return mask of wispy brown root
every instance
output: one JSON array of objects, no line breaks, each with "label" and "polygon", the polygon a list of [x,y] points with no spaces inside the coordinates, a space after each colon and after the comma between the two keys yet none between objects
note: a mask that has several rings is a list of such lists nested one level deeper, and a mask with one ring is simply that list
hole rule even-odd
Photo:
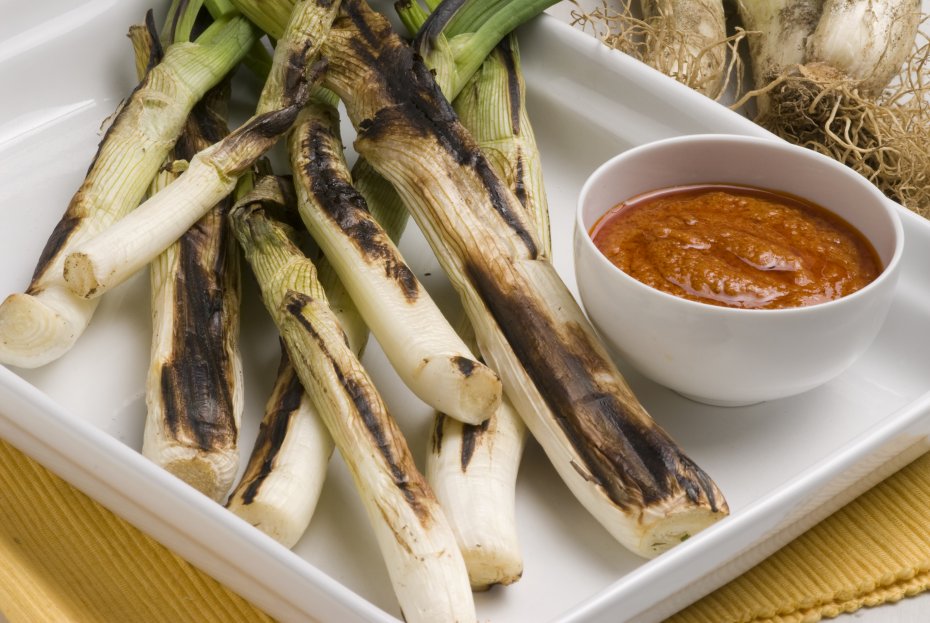
[{"label": "wispy brown root", "polygon": [[601,0],[601,4],[589,12],[577,7],[572,13],[572,24],[596,37],[609,47],[625,53],[651,66],[674,79],[711,98],[718,99],[735,83],[737,91],[741,74],[741,58],[734,50],[746,34],[741,30],[728,37],[724,34],[710,39],[696,28],[681,28],[680,23],[664,13],[662,8],[656,9],[656,13],[647,17],[638,17],[631,6],[632,0]]},{"label": "wispy brown root", "polygon": [[886,195],[919,214],[930,217],[930,85],[930,37],[924,28],[930,20],[926,16],[915,45],[898,78],[876,98],[863,95],[855,82],[850,80],[831,67],[815,63],[791,68],[763,88],[750,92],[733,106],[740,106],[751,99],[764,100],[763,112],[755,121],[782,138],[827,155],[849,166],[870,180]]}]

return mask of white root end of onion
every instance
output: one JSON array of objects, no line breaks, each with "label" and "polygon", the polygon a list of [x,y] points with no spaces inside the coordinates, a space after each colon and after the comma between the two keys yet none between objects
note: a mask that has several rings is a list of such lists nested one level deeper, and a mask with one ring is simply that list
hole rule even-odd
[{"label": "white root end of onion", "polygon": [[487,366],[477,361],[458,355],[437,355],[424,358],[421,365],[415,373],[423,382],[412,381],[419,391],[418,395],[426,402],[441,412],[467,424],[480,424],[489,418],[500,406],[502,394],[502,384],[497,374]]},{"label": "white root end of onion", "polygon": [[463,441],[464,425],[447,417],[443,421],[427,457],[426,475],[449,521],[464,559],[472,589],[476,591],[486,590],[495,585],[508,585],[520,580],[523,572],[523,560],[517,532],[515,507],[516,479],[525,443],[526,427],[506,398],[503,403],[474,441],[466,467],[463,467]]},{"label": "white root end of onion", "polygon": [[919,6],[912,0],[886,0],[880,3],[869,0],[828,0],[824,3],[822,16],[815,30],[806,41],[806,63],[819,62],[826,63],[843,72],[844,76],[859,81],[859,88],[866,92],[878,94],[898,72],[913,47],[920,21]]},{"label": "white root end of onion", "polygon": [[489,590],[495,586],[506,586],[519,581],[523,573],[523,559],[517,542],[512,540],[509,535],[502,535],[500,544],[474,544],[483,546],[463,549],[462,553],[469,576],[473,592],[481,592]]},{"label": "white root end of onion", "polygon": [[180,446],[170,447],[165,446],[154,453],[158,456],[148,456],[152,461],[215,501],[219,502],[224,499],[234,481],[238,467],[238,451],[235,447],[226,453],[210,452],[202,452],[192,448]]},{"label": "white root end of onion", "polygon": [[97,303],[76,297],[66,288],[52,284],[36,295],[20,293],[11,294],[0,306],[0,363],[26,368],[40,367],[62,356],[71,348],[87,326]]},{"label": "white root end of onion", "polygon": [[[636,543],[637,534],[625,535],[628,539],[625,543],[629,549],[638,555],[647,558],[653,558],[690,538],[718,521],[726,515],[725,513],[682,503],[681,506],[688,510],[669,511],[662,515],[656,514],[650,522],[649,512],[642,521],[644,529]],[[625,542],[619,536],[615,535],[620,541]]]},{"label": "white root end of onion", "polygon": [[176,461],[163,465],[164,469],[180,478],[215,501],[221,501],[232,484],[235,474],[235,470],[226,469],[215,461],[215,454],[208,457],[193,457]]},{"label": "white root end of onion", "polygon": [[304,392],[297,410],[290,415],[287,433],[274,458],[273,467],[262,480],[253,498],[246,500],[245,493],[254,478],[239,484],[227,503],[227,508],[288,548],[292,548],[305,532],[315,511],[327,472],[327,467],[334,448],[333,440],[309,399]]},{"label": "white root end of onion", "polygon": [[[287,507],[283,506],[278,500],[263,496],[246,505],[237,502],[235,506],[227,506],[233,513],[290,550],[300,539],[306,530],[307,524],[302,521],[300,516],[308,513],[312,515],[315,509],[318,498],[314,499],[312,508],[303,507],[299,510],[294,507],[293,502],[289,502]],[[296,482],[288,488],[292,492],[301,483]]]},{"label": "white root end of onion", "polygon": [[476,619],[473,597],[467,578],[467,570],[444,514],[435,500],[421,500],[431,516],[429,525],[422,525],[422,520],[412,513],[408,504],[396,498],[396,483],[379,475],[374,475],[366,482],[371,491],[364,501],[376,538],[383,553],[386,566],[405,621],[412,623],[435,623],[439,621],[454,621],[462,623],[474,623]]},{"label": "white root end of onion", "polygon": [[68,255],[65,260],[63,270],[64,279],[74,294],[84,298],[95,298],[97,292],[101,285],[101,281],[96,276],[92,259],[86,253],[75,252]]}]

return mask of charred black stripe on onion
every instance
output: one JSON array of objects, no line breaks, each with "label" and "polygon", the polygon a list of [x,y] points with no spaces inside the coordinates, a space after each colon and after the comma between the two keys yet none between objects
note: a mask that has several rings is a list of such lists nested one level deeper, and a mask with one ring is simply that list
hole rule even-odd
[{"label": "charred black stripe on onion", "polygon": [[440,452],[443,446],[443,423],[446,417],[444,414],[438,413],[434,421],[431,438],[431,445],[433,452],[437,453]]},{"label": "charred black stripe on onion", "polygon": [[[600,384],[595,380],[610,377],[612,366],[600,352],[590,350],[590,339],[580,326],[559,327],[545,310],[538,309],[535,302],[483,267],[483,261],[473,258],[466,270],[525,368],[553,412],[560,415],[557,422],[584,461],[583,467],[621,508],[630,509],[654,504],[672,493],[676,486],[683,486],[694,503],[708,501],[713,512],[719,511],[722,500],[703,472],[693,472],[693,464],[684,457],[667,435],[650,421],[644,410],[631,407],[632,394],[626,386]],[[557,335],[559,339],[542,341],[538,335]],[[592,439],[598,439],[598,445],[591,444]]]},{"label": "charred black stripe on onion", "polygon": [[457,356],[452,359],[464,377],[468,377],[473,373],[476,367],[476,362],[472,359],[467,358],[465,357]]},{"label": "charred black stripe on onion", "polygon": [[304,170],[317,203],[370,261],[384,266],[385,276],[396,282],[408,301],[416,301],[420,295],[419,283],[386,235],[372,220],[364,199],[343,174],[344,166],[340,166],[342,156],[333,153],[332,147],[340,141],[332,132],[333,123],[326,124],[318,121],[312,121],[301,128],[300,143],[302,153],[306,154]]},{"label": "charred black stripe on onion", "polygon": [[[508,88],[511,111],[511,123],[513,136],[521,136],[521,114],[523,110],[521,103],[523,101],[520,76],[517,71],[517,66],[512,47],[506,38],[495,48],[496,52],[503,61],[507,75]],[[526,208],[528,200],[525,176],[525,163],[522,149],[518,147],[513,168],[515,176],[513,183],[513,190],[520,204]]]},{"label": "charred black stripe on onion", "polygon": [[479,425],[463,425],[463,437],[461,453],[461,462],[462,472],[467,471],[468,467],[476,448],[481,442],[484,435],[489,429],[490,419]]},{"label": "charred black stripe on onion", "polygon": [[[224,200],[224,206],[213,220],[218,222],[197,222],[179,242],[180,270],[185,282],[175,289],[175,308],[178,313],[174,321],[172,357],[162,368],[162,391],[166,401],[166,417],[176,439],[195,438],[200,448],[209,451],[235,446],[238,435],[237,419],[234,414],[234,402],[229,390],[228,376],[230,363],[227,351],[224,347],[225,333],[229,330],[224,301],[228,296],[228,285],[222,283],[225,279],[229,235],[221,225],[229,202]],[[213,258],[214,266],[203,266],[201,257]],[[219,226],[222,233],[216,235],[208,230]],[[213,247],[212,252],[204,252],[206,245]]]},{"label": "charred black stripe on onion", "polygon": [[[496,176],[479,150],[466,148],[474,144],[470,138],[451,129],[457,118],[454,111],[439,89],[429,69],[416,59],[412,48],[404,44],[385,47],[374,54],[371,49],[352,39],[349,43],[361,62],[377,71],[380,77],[379,84],[385,99],[394,103],[392,109],[382,109],[373,117],[360,122],[358,130],[366,139],[377,140],[379,132],[393,132],[394,116],[402,115],[409,119],[409,128],[415,128],[424,136],[433,136],[456,160],[459,165],[473,169],[483,183],[494,208],[525,246],[527,257],[535,257],[537,253],[536,241],[522,218],[515,214],[504,197],[509,192]],[[371,47],[377,45],[394,32],[385,20],[373,26],[361,15],[346,4],[345,12]]]},{"label": "charred black stripe on onion", "polygon": [[420,521],[423,527],[429,527],[434,520],[431,510],[422,505],[422,497],[430,490],[423,479],[411,478],[409,470],[404,468],[411,459],[404,453],[399,455],[395,454],[396,446],[393,440],[400,438],[399,430],[388,421],[377,415],[380,409],[373,407],[368,387],[369,383],[359,380],[351,370],[344,370],[328,352],[328,347],[313,325],[304,315],[304,307],[313,304],[315,299],[306,294],[291,291],[285,296],[284,307],[290,315],[302,325],[307,333],[316,340],[320,349],[328,360],[340,383],[350,397],[365,426],[380,454],[382,459],[394,477],[394,484],[402,493],[408,504]]},{"label": "charred black stripe on onion", "polygon": [[430,48],[440,36],[444,36],[443,32],[459,10],[461,10],[467,0],[448,0],[441,3],[431,12],[419,31],[414,42],[413,47],[418,50],[428,52]]},{"label": "charred black stripe on onion", "polygon": [[249,468],[243,476],[242,480],[248,483],[242,494],[243,504],[252,504],[265,481],[273,471],[275,462],[291,423],[291,416],[296,412],[304,395],[304,391],[285,353],[279,366],[289,372],[279,370],[278,377],[285,377],[284,388],[275,398],[274,403],[266,408],[272,414],[262,422],[251,456],[262,457],[257,461],[249,460]]},{"label": "charred black stripe on onion", "polygon": [[[523,109],[521,105],[523,99],[522,95],[521,80],[517,70],[517,62],[514,55],[513,49],[508,39],[504,39],[496,46],[495,51],[503,61],[507,76],[507,80],[511,113],[511,119],[512,133],[516,136],[521,135],[521,114]],[[520,202],[525,205],[525,202]]]}]

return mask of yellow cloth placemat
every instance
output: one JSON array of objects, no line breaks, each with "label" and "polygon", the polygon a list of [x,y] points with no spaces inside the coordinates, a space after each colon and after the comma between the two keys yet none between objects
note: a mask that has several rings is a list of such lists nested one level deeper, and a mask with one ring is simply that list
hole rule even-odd
[{"label": "yellow cloth placemat", "polygon": [[9,445],[0,440],[0,609],[11,623],[207,623],[220,620],[225,623],[271,621],[270,617],[134,528]]},{"label": "yellow cloth placemat", "polygon": [[666,623],[811,623],[863,607],[896,601],[930,588],[930,454],[926,454],[856,499],[741,576],[669,619]]},{"label": "yellow cloth placemat", "polygon": [[[149,623],[259,622],[272,621],[268,616],[7,444],[0,440],[0,609],[11,623],[61,622],[100,623],[120,622]],[[930,587],[930,458],[927,454],[860,497],[745,574],[670,619],[668,623],[807,622],[912,595]]]}]

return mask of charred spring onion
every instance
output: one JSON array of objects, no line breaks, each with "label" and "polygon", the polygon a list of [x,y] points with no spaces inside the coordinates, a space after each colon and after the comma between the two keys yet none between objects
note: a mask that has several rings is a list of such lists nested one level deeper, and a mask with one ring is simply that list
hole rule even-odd
[{"label": "charred spring onion", "polygon": [[[258,435],[243,475],[226,504],[230,510],[287,547],[292,547],[306,530],[316,508],[334,445],[331,437],[299,380],[282,343],[282,356],[272,392],[266,404]],[[350,347],[355,354],[360,352],[367,336],[367,330],[332,271],[319,275],[327,293],[331,308],[345,332]],[[265,176],[260,179],[251,192],[237,203],[237,209],[242,210],[254,203],[261,208],[284,213],[296,213],[296,200],[292,186],[280,178]]]},{"label": "charred spring onion", "polygon": [[502,377],[506,392],[570,489],[611,534],[634,552],[652,557],[725,516],[728,509],[718,488],[649,417],[594,336],[592,328],[549,262],[540,257],[538,243],[517,199],[496,176],[436,86],[431,73],[391,29],[390,24],[361,1],[348,0],[323,49],[330,62],[324,83],[340,96],[358,133],[355,148],[398,190],[459,293],[486,358]]},{"label": "charred spring onion", "polygon": [[277,324],[298,375],[349,468],[372,525],[405,619],[412,622],[475,621],[476,617],[465,566],[446,520],[426,481],[417,470],[405,442],[363,367],[346,343],[345,335],[332,313],[313,266],[288,239],[287,233],[264,208],[252,203],[232,212],[234,229],[261,288],[264,303]]},{"label": "charred spring onion", "polygon": [[288,548],[293,547],[304,533],[316,508],[334,446],[332,438],[305,392],[285,351],[282,356],[272,392],[267,402],[257,438],[242,478],[226,503],[227,508]]},{"label": "charred spring onion", "polygon": [[[427,456],[427,475],[449,516],[467,564],[473,587],[479,589],[498,584],[509,584],[522,577],[523,563],[517,535],[515,509],[516,479],[525,441],[525,426],[509,399],[485,427],[464,426],[441,416],[436,420],[431,448]],[[542,255],[551,256],[548,209],[539,154],[525,104],[525,94],[516,36],[511,34],[498,45],[455,100],[453,106],[462,123],[472,134],[492,168],[514,193],[534,227]]]},{"label": "charred spring onion", "polygon": [[[465,559],[473,589],[482,590],[496,584],[510,584],[522,577],[523,563],[516,527],[515,507],[516,479],[525,441],[525,426],[506,397],[505,404],[482,426],[464,425],[440,414],[436,418],[427,459],[427,477],[448,516]],[[525,93],[515,35],[511,34],[498,45],[452,104],[463,125],[470,131],[492,167],[519,199],[529,220],[534,224],[542,252],[548,255],[550,250],[548,210],[539,157],[525,105]],[[415,3],[396,7],[406,27],[416,33],[427,17]],[[471,326],[466,326],[462,332],[474,336]]]},{"label": "charred spring onion", "polygon": [[309,82],[314,81],[326,63],[316,62],[321,43],[338,8],[338,2],[323,2],[304,0],[296,6],[284,38],[278,42],[272,67],[254,116],[223,140],[198,153],[184,172],[176,181],[122,219],[90,239],[77,244],[65,260],[64,279],[70,289],[79,296],[90,299],[119,284],[143,267],[175,240],[214,205],[232,191],[237,179],[289,129],[309,96]]},{"label": "charred spring onion", "polygon": [[239,462],[238,435],[243,403],[241,369],[238,346],[238,316],[239,294],[238,257],[224,220],[229,203],[221,202],[151,264],[153,331],[152,358],[146,389],[147,412],[142,451],[143,455],[216,501],[221,501],[227,494],[235,478]]},{"label": "charred spring onion", "polygon": [[0,362],[25,367],[38,367],[66,353],[85,329],[98,303],[75,296],[62,282],[64,259],[77,246],[105,229],[137,206],[182,129],[193,106],[237,64],[256,39],[255,28],[241,15],[216,20],[193,42],[182,42],[168,46],[160,62],[154,63],[120,110],[106,133],[84,180],[42,251],[31,281],[25,292],[12,294],[0,306]]},{"label": "charred spring onion", "polygon": [[465,422],[479,425],[500,405],[502,389],[497,374],[478,361],[447,321],[403,259],[394,244],[370,213],[362,196],[353,188],[349,171],[343,157],[336,109],[331,97],[319,96],[305,108],[289,137],[289,147],[301,217],[344,285],[393,366],[404,381],[420,398],[435,408]]},{"label": "charred spring onion", "polygon": [[[147,413],[142,454],[215,500],[222,501],[232,484],[239,465],[238,434],[243,402],[241,365],[238,346],[239,274],[238,253],[226,223],[227,201],[214,208],[151,264],[150,278],[152,293],[153,332],[150,369],[146,386]],[[172,154],[184,160],[222,138],[225,133],[225,109],[229,94],[228,83],[222,83],[207,93],[193,110]],[[192,21],[172,18],[169,11],[169,23],[174,24],[174,41],[185,38]],[[156,192],[176,177],[167,169],[158,174],[152,189]]]}]

